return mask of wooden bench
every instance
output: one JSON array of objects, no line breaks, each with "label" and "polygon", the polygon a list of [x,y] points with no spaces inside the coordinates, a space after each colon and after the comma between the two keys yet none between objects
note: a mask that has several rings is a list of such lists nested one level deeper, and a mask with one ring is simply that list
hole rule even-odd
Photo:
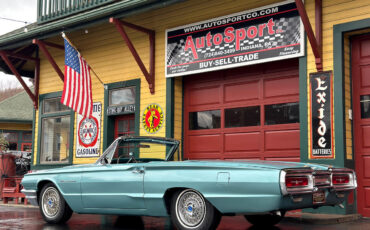
[{"label": "wooden bench", "polygon": [[28,202],[23,193],[21,193],[22,185],[20,184],[23,177],[10,177],[6,178],[3,178],[3,185],[2,194],[3,203],[6,204],[7,204],[10,198],[14,199],[15,200],[15,204],[19,204],[18,203],[20,197],[21,200],[24,199],[24,203],[26,206]]}]

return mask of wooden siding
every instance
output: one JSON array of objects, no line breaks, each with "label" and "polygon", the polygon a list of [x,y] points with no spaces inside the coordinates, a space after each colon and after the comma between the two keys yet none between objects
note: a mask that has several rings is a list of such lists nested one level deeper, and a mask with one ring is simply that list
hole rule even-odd
[{"label": "wooden siding", "polygon": [[183,131],[182,133],[183,125],[182,121],[183,115],[183,92],[182,78],[180,77],[175,79],[174,89],[174,93],[175,97],[174,102],[175,106],[174,110],[174,138],[181,141],[179,148],[179,152],[178,150],[179,155],[175,156],[176,161],[177,160],[181,160],[182,158],[182,137]]},{"label": "wooden siding", "polygon": [[[323,71],[333,70],[334,66],[333,61],[333,42],[333,25],[370,18],[370,0],[325,0],[323,3],[322,16],[323,14]],[[345,105],[346,143],[346,159],[352,160],[352,124],[348,117],[348,111],[351,107],[351,95],[350,72],[350,46],[348,36],[344,41],[345,65]],[[309,88],[309,74],[313,72],[317,72],[313,53],[310,44],[307,39],[307,85]],[[304,2],[313,30],[315,27],[315,0],[308,0]],[[309,100],[307,97],[308,109],[310,109]],[[334,100],[343,100],[340,98],[336,98],[334,94]],[[311,132],[310,127],[308,127],[308,136]],[[308,149],[312,148],[309,140]],[[336,78],[334,75],[334,82]],[[335,113],[334,118],[335,120]]]},{"label": "wooden siding", "polygon": [[24,130],[31,131],[32,129],[32,122],[31,124],[27,124],[11,123],[0,123],[0,129],[5,130]]},{"label": "wooden siding", "polygon": [[346,148],[346,152],[345,150],[347,160],[353,160],[352,137],[352,122],[349,118],[349,110],[352,109],[351,100],[352,99],[351,94],[351,81],[350,74],[351,76],[350,69],[350,44],[349,37],[345,35],[344,40],[344,67],[345,99],[345,128]]}]

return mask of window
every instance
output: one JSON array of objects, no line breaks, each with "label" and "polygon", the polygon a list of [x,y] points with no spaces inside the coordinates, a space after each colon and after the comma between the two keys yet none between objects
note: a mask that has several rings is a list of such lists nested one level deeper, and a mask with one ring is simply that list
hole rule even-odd
[{"label": "window", "polygon": [[18,133],[13,131],[14,132],[4,131],[2,134],[5,139],[8,143],[7,149],[8,148],[10,150],[18,150]]},{"label": "window", "polygon": [[60,103],[60,99],[62,98],[54,98],[50,99],[45,99],[43,105],[43,114],[53,113],[58,112],[69,111],[69,108],[66,106]]},{"label": "window", "polygon": [[[121,116],[117,116],[115,119],[115,138],[117,138],[120,136],[134,136],[135,134],[135,119],[134,115],[125,115]],[[129,155],[129,153],[133,151],[131,146],[124,142],[125,143],[121,143],[118,147],[118,153],[121,157],[121,155],[125,155],[127,158]]]},{"label": "window", "polygon": [[274,104],[272,105],[265,105],[265,125],[283,124],[294,123],[299,123],[299,105],[298,101],[293,103]]},{"label": "window", "polygon": [[41,133],[40,148],[39,160],[40,164],[62,164],[69,163],[70,156],[73,146],[71,136],[71,132],[73,132],[73,111],[67,107],[60,103],[60,97],[52,98],[44,99],[42,103],[42,109],[39,110],[43,112],[40,116]]},{"label": "window", "polygon": [[250,107],[226,109],[225,110],[225,128],[238,127],[252,126],[256,126],[260,125],[260,106],[252,106]]},{"label": "window", "polygon": [[32,132],[23,132],[23,134],[22,138],[23,142],[32,142]]},{"label": "window", "polygon": [[360,98],[361,114],[361,118],[370,118],[370,95],[362,95]]},{"label": "window", "polygon": [[209,129],[213,129],[220,128],[221,126],[221,111],[219,110],[214,110],[210,111],[206,111],[194,112],[189,113],[189,129],[192,130]]},{"label": "window", "polygon": [[109,106],[113,106],[126,105],[135,104],[135,98],[136,96],[135,87],[126,87],[128,88],[123,88],[111,90],[109,92]]},{"label": "window", "polygon": [[32,144],[30,143],[22,143],[22,146],[21,151],[25,151],[30,152],[32,151]]}]

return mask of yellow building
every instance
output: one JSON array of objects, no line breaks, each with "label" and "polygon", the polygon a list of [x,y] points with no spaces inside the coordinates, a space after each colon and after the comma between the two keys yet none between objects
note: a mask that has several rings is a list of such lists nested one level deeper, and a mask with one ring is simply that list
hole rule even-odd
[{"label": "yellow building", "polygon": [[[92,163],[118,135],[164,136],[181,140],[181,152],[175,159],[251,159],[315,162],[356,169],[359,185],[356,196],[350,195],[344,210],[331,209],[326,211],[342,213],[358,212],[365,216],[370,216],[369,191],[370,146],[367,141],[370,134],[370,80],[368,76],[370,51],[370,0],[305,0],[287,1],[213,0],[116,1],[106,0],[98,3],[87,1],[72,3],[67,1],[40,1],[38,8],[38,22],[0,37],[1,67],[3,71],[35,78],[35,93],[29,92],[36,105],[34,124],[34,146],[32,168],[37,169],[76,164]],[[91,67],[92,93],[95,120],[86,122],[73,111],[60,103],[63,87],[65,54],[61,32],[65,34]],[[42,3],[52,2],[56,5]]]}]

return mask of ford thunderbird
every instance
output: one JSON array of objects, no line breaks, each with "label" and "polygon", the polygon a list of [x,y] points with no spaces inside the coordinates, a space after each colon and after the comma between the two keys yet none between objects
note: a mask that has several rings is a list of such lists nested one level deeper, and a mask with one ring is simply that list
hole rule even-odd
[{"label": "ford thunderbird", "polygon": [[120,137],[114,141],[94,164],[69,166],[55,169],[32,171],[25,175],[22,181],[23,192],[31,203],[38,206],[45,221],[54,224],[66,222],[74,212],[78,213],[145,216],[169,216],[178,229],[215,229],[219,223],[222,215],[242,214],[251,223],[257,225],[274,225],[282,219],[286,211],[298,209],[340,205],[344,202],[349,192],[357,187],[355,174],[352,170],[315,164],[249,160],[233,162],[229,161],[176,161],[172,159],[178,149],[179,142],[173,139],[141,137]]}]

